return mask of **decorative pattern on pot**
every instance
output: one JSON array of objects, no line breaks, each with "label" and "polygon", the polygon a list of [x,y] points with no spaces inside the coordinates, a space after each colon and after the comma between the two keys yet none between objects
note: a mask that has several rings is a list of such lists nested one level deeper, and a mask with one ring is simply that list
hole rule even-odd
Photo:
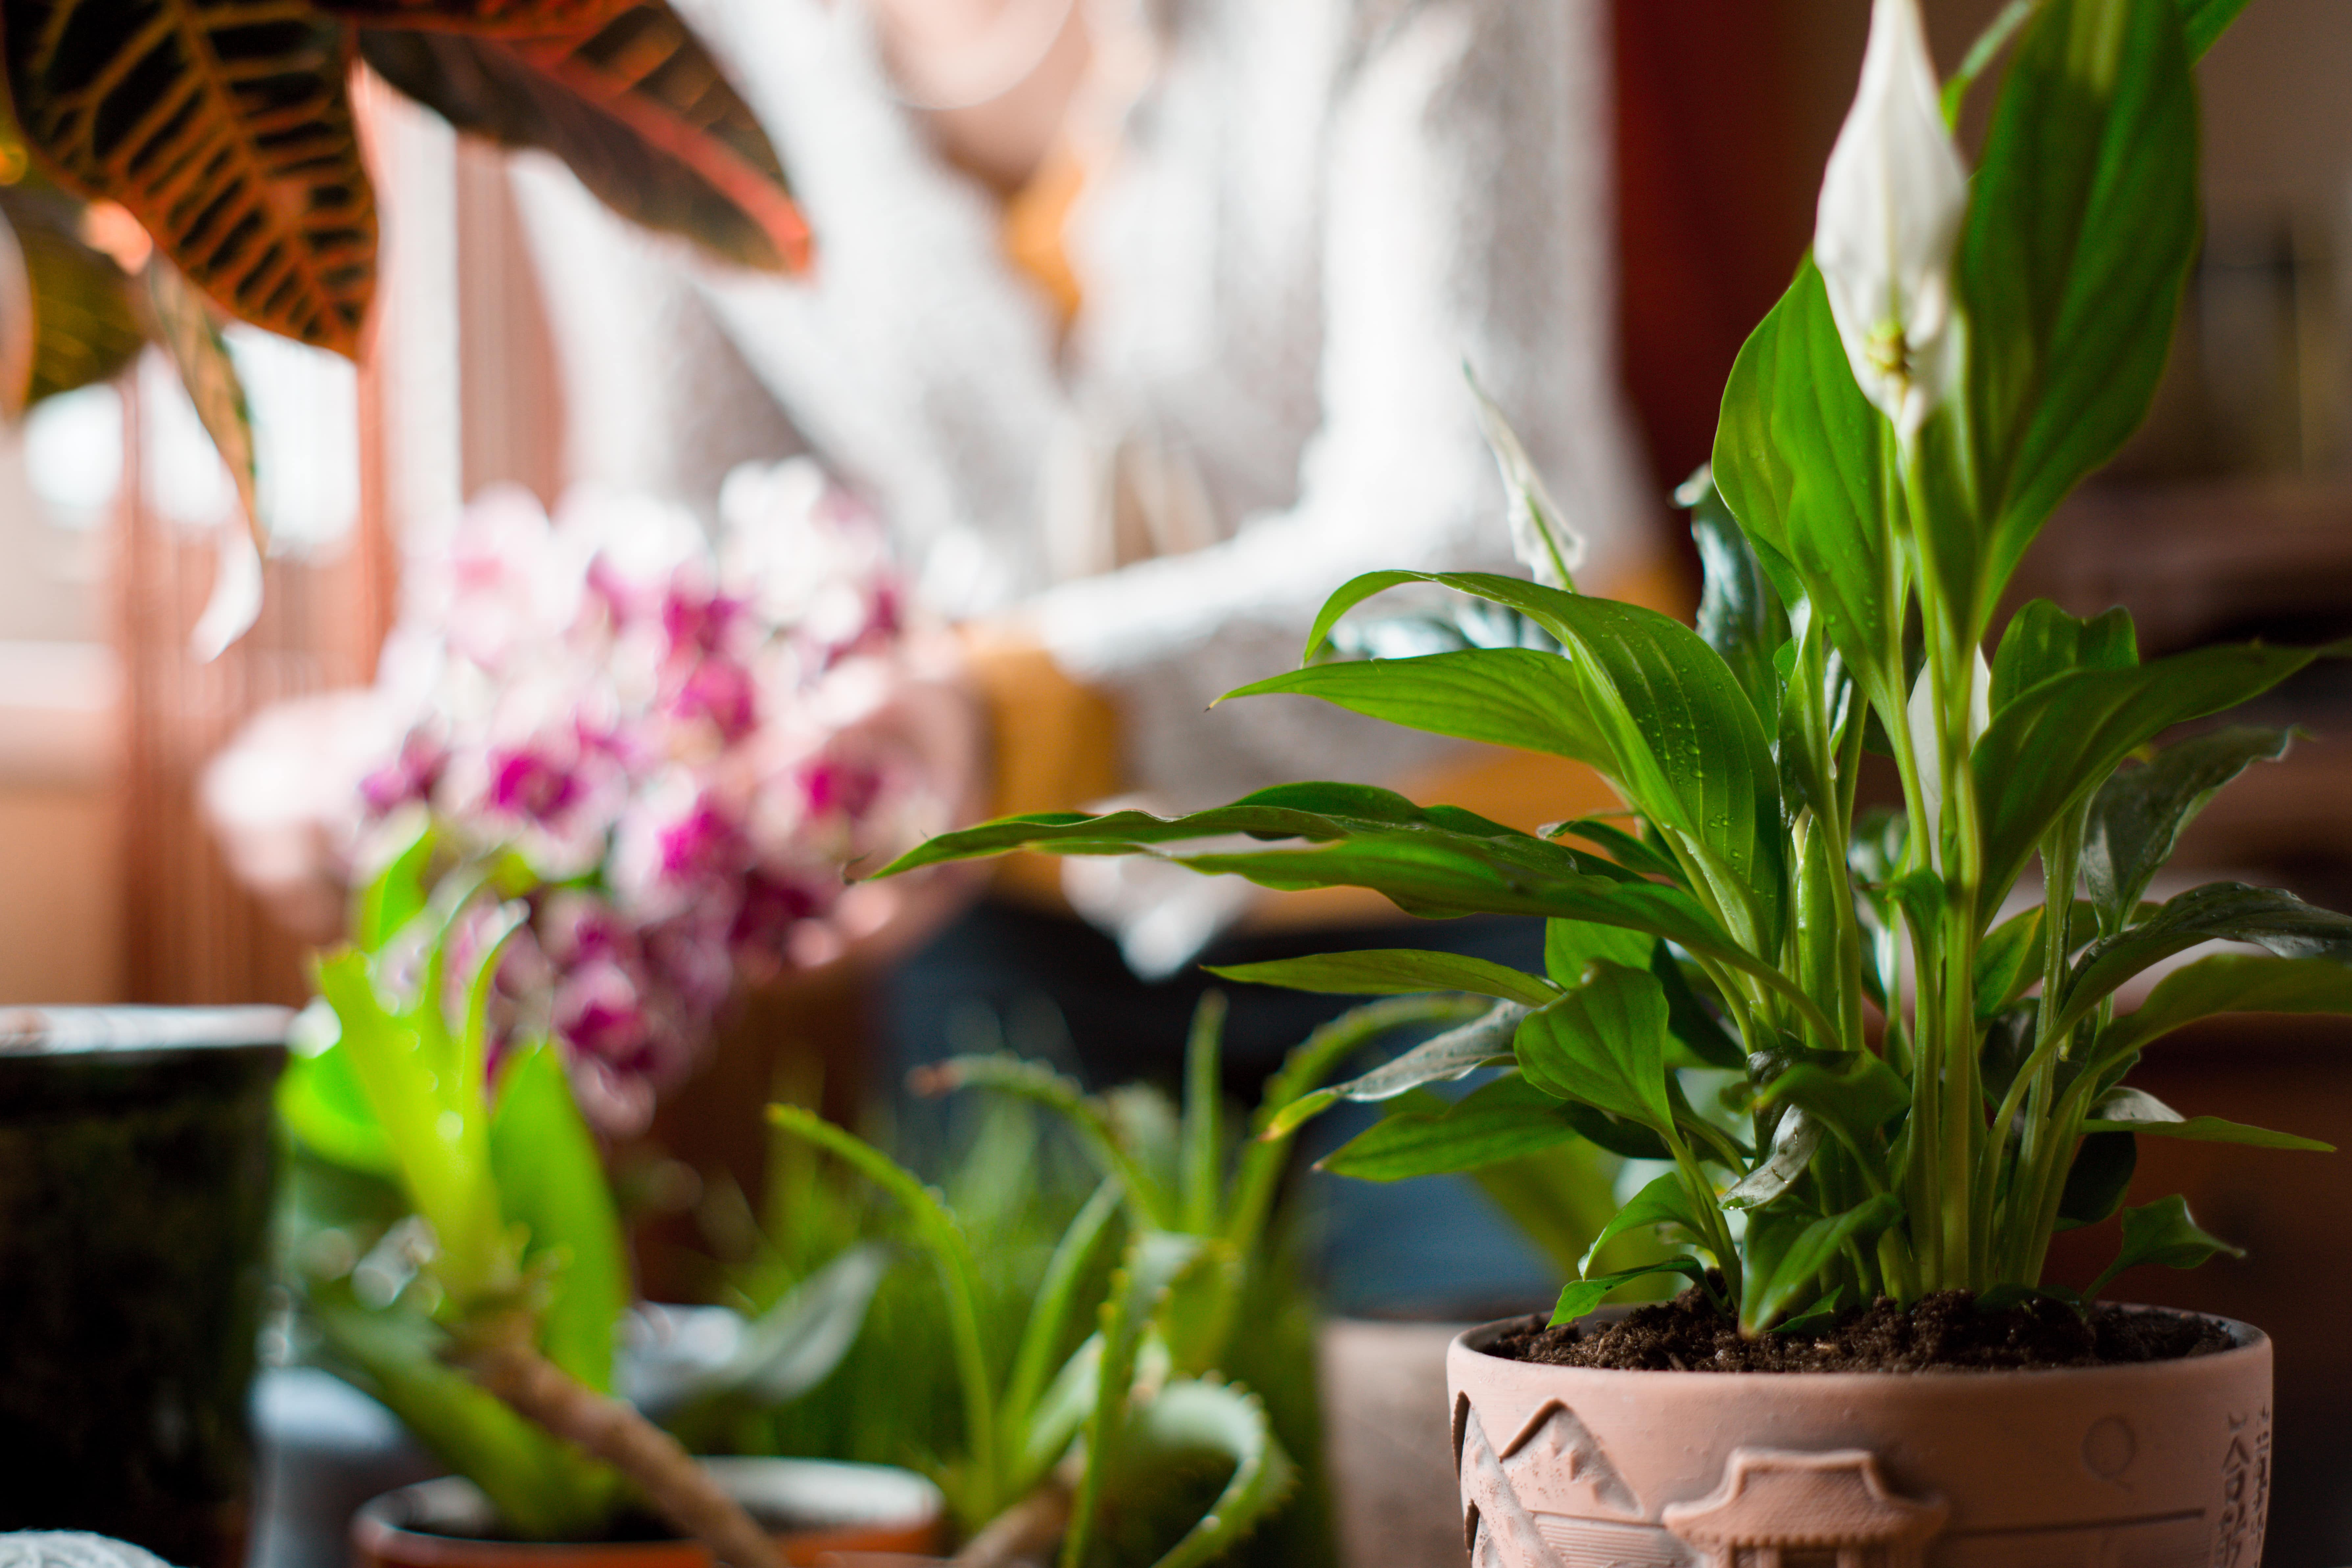
[{"label": "decorative pattern on pot", "polygon": [[1465,1540],[1472,1568],[2259,1568],[2269,1492],[2271,1346],[2256,1331],[2230,1324],[2236,1348],[2187,1360],[2048,1372],[1887,1374],[1656,1373],[1573,1368],[1504,1360],[1479,1349],[1509,1325],[1492,1325],[1455,1339],[1447,1363]]}]

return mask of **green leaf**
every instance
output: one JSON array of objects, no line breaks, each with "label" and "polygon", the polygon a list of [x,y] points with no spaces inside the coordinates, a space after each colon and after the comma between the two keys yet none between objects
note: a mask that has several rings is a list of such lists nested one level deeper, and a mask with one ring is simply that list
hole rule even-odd
[{"label": "green leaf", "polygon": [[1566,757],[1604,768],[1611,762],[1607,744],[1585,708],[1584,694],[1569,660],[1556,654],[1512,647],[1307,665],[1237,689],[1218,700],[1276,694],[1297,694],[1318,698],[1348,710],[1432,733]]},{"label": "green leaf", "polygon": [[1702,595],[1696,619],[1696,631],[1723,658],[1769,730],[1779,705],[1779,681],[1773,664],[1774,653],[1790,636],[1789,618],[1779,595],[1712,480],[1709,470],[1704,467],[1676,491],[1676,500],[1691,509],[1691,532],[1698,550],[1704,573]]},{"label": "green leaf", "polygon": [[[1482,959],[1450,952],[1398,948],[1318,954],[1250,964],[1204,966],[1208,973],[1236,982],[1281,986],[1298,991],[1355,995],[1410,994],[1437,991],[1461,991],[1538,1007],[1558,994],[1556,988],[1519,971]],[[1636,935],[1629,938],[1647,948],[1648,939]]]},{"label": "green leaf", "polygon": [[2177,0],[2046,0],[2016,47],[1974,179],[1958,264],[1958,292],[1970,330],[1966,413],[1973,438],[1979,514],[1991,519],[1977,612],[1990,608],[2042,522],[2078,480],[2105,461],[2144,418],[2162,369],[2182,283],[2199,238],[2196,104]]},{"label": "green leaf", "polygon": [[[2042,976],[2039,965],[2043,955],[2043,906],[2036,905],[2002,922],[1985,937],[1978,948],[1975,988],[1977,1017],[1980,1020],[1991,1019],[2007,1011]],[[2074,901],[2068,949],[2071,954],[2097,935],[2096,915],[2089,900]]]},{"label": "green leaf", "polygon": [[753,268],[801,271],[811,259],[810,234],[772,143],[714,58],[664,0],[645,0],[596,25],[534,36],[500,37],[362,27],[359,52],[372,68],[460,129],[506,144],[553,152],[607,205],[637,224],[688,237],[723,259]]},{"label": "green leaf", "polygon": [[1680,1226],[1693,1240],[1701,1240],[1709,1233],[1703,1218],[1696,1211],[1679,1172],[1670,1172],[1654,1178],[1624,1205],[1593,1239],[1580,1272],[1589,1270],[1592,1259],[1616,1237],[1639,1228],[1673,1225]]},{"label": "green leaf", "polygon": [[344,84],[348,67],[341,25],[303,8],[257,17],[251,7],[225,0],[17,0],[0,10],[10,97],[27,144],[70,189],[127,207],[189,280],[238,318],[353,358],[373,288],[376,216]]},{"label": "green leaf", "polygon": [[2089,946],[2073,966],[2056,1027],[2063,1034],[2128,978],[2162,959],[2212,940],[2254,942],[2284,958],[2305,958],[2352,952],[2352,918],[2312,906],[2284,891],[2225,882],[2203,885],[2175,897],[2140,923]]},{"label": "green leaf", "polygon": [[1511,1074],[1485,1086],[1439,1113],[1408,1110],[1389,1116],[1322,1159],[1316,1168],[1339,1175],[1381,1182],[1464,1171],[1541,1152],[1578,1138],[1577,1131],[1561,1114],[1561,1101]]},{"label": "green leaf", "polygon": [[2223,952],[2202,957],[2164,976],[2137,1011],[2115,1020],[2103,1034],[2099,1048],[2102,1060],[2122,1060],[2166,1034],[2207,1016],[2226,1013],[2352,1014],[2352,968],[2332,958],[2284,958],[2248,953]]},{"label": "green leaf", "polygon": [[1538,582],[1573,593],[1573,569],[1583,554],[1583,539],[1561,514],[1540,473],[1500,407],[1488,397],[1465,360],[1464,373],[1475,405],[1482,432],[1496,462],[1502,483],[1509,498],[1509,521],[1515,556],[1531,570]]},{"label": "green leaf", "polygon": [[1689,628],[1658,612],[1486,574],[1379,574],[1345,584],[1327,605],[1309,645],[1310,654],[1337,612],[1383,588],[1414,581],[1438,584],[1520,611],[1559,639],[1570,654],[1591,721],[1609,750],[1606,771],[1662,829],[1680,838],[1688,856],[1698,862],[1719,908],[1734,912],[1732,931],[1763,952],[1775,950],[1785,916],[1777,776],[1761,723],[1727,665]]},{"label": "green leaf", "polygon": [[1867,1137],[1909,1106],[1910,1088],[1879,1057],[1867,1051],[1790,1050],[1772,1054],[1778,1071],[1760,1088],[1759,1105],[1785,1104],[1799,1107],[1840,1128],[1857,1143],[1866,1143]]},{"label": "green leaf", "polygon": [[1957,126],[1967,96],[2000,52],[2035,11],[2037,0],[2010,0],[1972,43],[1956,71],[1945,83],[1940,95],[1940,105],[1947,126]]},{"label": "green leaf", "polygon": [[2284,759],[2292,742],[2293,731],[2246,726],[2229,726],[2198,735],[2164,749],[2144,765],[2117,771],[2100,789],[2091,803],[2083,850],[2083,872],[2088,890],[2111,928],[2120,926],[2143,896],[2157,872],[2170,857],[2180,833],[2220,789],[2257,761]]},{"label": "green leaf", "polygon": [[2077,619],[2047,599],[2037,599],[2021,607],[2007,626],[1991,666],[1990,706],[1996,712],[2021,693],[2045,679],[2077,669],[2129,669],[2138,663],[2136,631],[2129,611],[2119,605],[2091,620]]},{"label": "green leaf", "polygon": [[2123,1214],[2123,1240],[2118,1257],[2092,1284],[2085,1296],[2095,1299],[2115,1277],[2131,1268],[2146,1264],[2158,1264],[2178,1269],[2196,1268],[2219,1252],[2242,1258],[2244,1250],[2214,1237],[2194,1224],[2184,1197],[2175,1194],[2141,1207],[2126,1209]]},{"label": "green leaf", "polygon": [[2257,697],[2331,649],[2289,649],[2247,645],[2206,647],[2126,669],[2084,669],[2049,679],[2017,695],[1996,713],[1970,756],[1986,824],[1985,879],[1979,896],[1990,906],[2003,896],[2044,834],[2073,805],[2095,791],[2130,753],[2172,725],[2215,713]]},{"label": "green leaf", "polygon": [[1082,1474],[1062,1549],[1063,1568],[1080,1568],[1100,1505],[1103,1489],[1114,1464],[1113,1447],[1124,1427],[1141,1345],[1153,1320],[1181,1278],[1200,1261],[1205,1246],[1202,1239],[1147,1229],[1134,1236],[1101,1309],[1101,1360],[1097,1377],[1096,1404],[1087,1419],[1086,1442],[1091,1458]]},{"label": "green leaf", "polygon": [[1104,1239],[1115,1232],[1112,1225],[1124,1199],[1123,1186],[1115,1177],[1106,1177],[1064,1230],[1040,1279],[1024,1322],[1001,1405],[1008,1423],[1024,1432],[1025,1464],[1040,1470],[1058,1460],[1080,1418],[1074,1411],[1055,1442],[1053,1431],[1038,1430],[1053,1357],[1063,1343],[1080,1305],[1081,1289]]},{"label": "green leaf", "polygon": [[611,1393],[616,1330],[633,1290],[625,1246],[596,1142],[582,1117],[553,1045],[541,1040],[509,1049],[500,1066],[496,1103],[488,1129],[488,1152],[504,1217],[527,1228],[524,1264],[548,1260],[558,1269],[541,1320],[540,1344],[551,1362],[591,1388]]},{"label": "green leaf", "polygon": [[1565,837],[1580,838],[1593,846],[1613,863],[1642,877],[1660,879],[1687,889],[1688,875],[1668,852],[1653,842],[1598,817],[1587,817],[1545,826],[1541,831],[1542,837],[1554,839]]},{"label": "green leaf", "polygon": [[[1323,1091],[1331,1098],[1323,1104],[1342,1099],[1360,1102],[1378,1102],[1433,1082],[1455,1081],[1482,1067],[1511,1059],[1514,1036],[1530,1010],[1519,1004],[1501,1002],[1477,1018],[1440,1034],[1368,1073]],[[1297,1126],[1304,1118],[1286,1112],[1271,1119],[1266,1135],[1275,1135]],[[1294,1110],[1315,1098],[1309,1095],[1293,1102]]]},{"label": "green leaf", "polygon": [[1709,1011],[1695,991],[1682,963],[1664,943],[1656,944],[1648,968],[1660,984],[1668,1003],[1668,1031],[1700,1060],[1707,1065],[1735,1070],[1745,1069],[1746,1053],[1739,1041]]},{"label": "green leaf", "polygon": [[698,1373],[683,1393],[688,1400],[736,1401],[758,1408],[769,1408],[795,1399],[825,1379],[839,1366],[863,1328],[871,1301],[891,1265],[892,1249],[881,1242],[866,1242],[843,1252],[783,1295],[772,1306],[745,1324],[737,1348],[723,1363]]},{"label": "green leaf", "polygon": [[1814,1220],[1794,1234],[1767,1275],[1751,1266],[1748,1275],[1750,1301],[1743,1304],[1742,1326],[1751,1331],[1769,1326],[1834,1261],[1844,1244],[1864,1242],[1903,1218],[1902,1202],[1891,1194],[1881,1194],[1841,1213]]},{"label": "green leaf", "polygon": [[2126,1196],[2137,1165],[2137,1142],[2130,1131],[2090,1130],[2076,1150],[2062,1191],[2055,1229],[2062,1231],[2100,1223],[2115,1213]]},{"label": "green leaf", "polygon": [[1179,1200],[1155,1175],[1149,1162],[1138,1159],[1099,1103],[1087,1096],[1076,1080],[1055,1072],[1048,1064],[1005,1054],[959,1056],[918,1070],[909,1079],[919,1092],[931,1096],[975,1087],[1012,1095],[1048,1110],[1068,1124],[1105,1173],[1119,1178],[1144,1224],[1172,1232],[1182,1229]]},{"label": "green leaf", "polygon": [[1727,1210],[1759,1207],[1778,1199],[1805,1173],[1827,1134],[1826,1124],[1804,1110],[1796,1109],[1782,1116],[1774,1135],[1772,1148],[1768,1157],[1719,1196],[1720,1205]]},{"label": "green leaf", "polygon": [[1881,419],[1854,380],[1818,269],[1808,257],[1787,291],[1741,348],[1727,386],[1710,467],[1715,483],[1766,569],[1775,574],[1782,598],[1793,604],[1800,591],[1825,618],[1830,641],[1859,673],[1875,702],[1900,701],[1901,604],[1896,595]]},{"label": "green leaf", "polygon": [[2175,0],[2179,9],[2189,50],[2193,58],[2200,58],[2229,26],[2249,0]]},{"label": "green leaf", "polygon": [[320,1157],[345,1168],[389,1177],[396,1172],[392,1152],[362,1088],[340,1043],[314,1055],[292,1054],[278,1083],[276,1097],[278,1117],[294,1138]]},{"label": "green leaf", "polygon": [[1675,1120],[1665,1084],[1666,1005],[1661,986],[1649,972],[1596,961],[1585,984],[1525,1016],[1513,1042],[1520,1068],[1531,1085],[1559,1099],[1578,1100],[1669,1136]]},{"label": "green leaf", "polygon": [[2134,1089],[2119,1088],[2109,1091],[2083,1124],[2085,1133],[2135,1132],[2188,1141],[2230,1143],[2284,1150],[2332,1152],[2335,1146],[2315,1140],[2211,1117],[2185,1118],[2151,1095]]},{"label": "green leaf", "polygon": [[147,330],[134,306],[131,281],[112,258],[84,242],[79,229],[84,205],[30,172],[16,184],[0,187],[0,215],[15,236],[30,292],[33,334],[27,382],[16,386],[26,407],[50,396],[109,380],[127,369],[148,341]]},{"label": "green leaf", "polygon": [[1185,1231],[1196,1235],[1213,1235],[1220,1226],[1224,1193],[1223,1100],[1221,1050],[1227,1005],[1222,992],[1206,992],[1197,1004],[1187,1042],[1185,1090],[1181,1122],[1182,1162],[1180,1173],[1180,1197]]},{"label": "green leaf", "polygon": [[[1546,922],[1544,958],[1546,971],[1556,988],[1571,988],[1584,983],[1589,966],[1595,961],[1604,961],[1626,967],[1641,967],[1651,963],[1655,942],[1645,934],[1622,928],[1555,918]],[[1558,989],[1548,989],[1539,999],[1514,998],[1539,1007],[1558,994]]]},{"label": "green leaf", "polygon": [[1627,1159],[1670,1160],[1674,1154],[1659,1133],[1641,1122],[1617,1117],[1579,1100],[1561,1101],[1559,1113],[1580,1136],[1601,1149]]},{"label": "green leaf", "polygon": [[1570,1280],[1561,1289],[1549,1323],[1556,1326],[1575,1321],[1596,1310],[1610,1292],[1625,1284],[1661,1273],[1677,1273],[1704,1287],[1706,1268],[1699,1260],[1686,1257],[1676,1257],[1591,1279]]}]

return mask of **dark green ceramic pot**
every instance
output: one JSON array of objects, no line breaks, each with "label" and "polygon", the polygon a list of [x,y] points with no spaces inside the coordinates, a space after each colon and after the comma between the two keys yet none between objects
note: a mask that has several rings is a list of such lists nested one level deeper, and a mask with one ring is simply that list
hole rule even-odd
[{"label": "dark green ceramic pot", "polygon": [[267,1275],[266,1243],[275,1163],[270,1092],[283,1063],[287,1014],[278,1009],[59,1008],[0,1011],[0,1530],[86,1530],[137,1542],[182,1568],[239,1568],[252,1472],[247,1404]]}]

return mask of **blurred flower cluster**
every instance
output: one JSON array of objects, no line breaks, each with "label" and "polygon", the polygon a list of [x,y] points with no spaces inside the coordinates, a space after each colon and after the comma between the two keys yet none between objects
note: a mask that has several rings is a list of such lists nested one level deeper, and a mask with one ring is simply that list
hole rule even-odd
[{"label": "blurred flower cluster", "polygon": [[[716,544],[688,513],[642,499],[578,490],[549,515],[527,491],[493,490],[408,548],[402,612],[362,711],[341,715],[339,744],[306,725],[310,742],[341,753],[327,789],[352,805],[339,837],[344,879],[357,881],[429,816],[439,846],[527,900],[530,916],[499,963],[492,1014],[500,1031],[549,1028],[566,1047],[581,1106],[599,1128],[624,1134],[643,1127],[657,1090],[690,1067],[738,983],[830,957],[843,942],[844,865],[903,847],[948,825],[939,782],[878,715],[899,687],[914,641],[877,520],[805,460],[730,477]],[[207,790],[251,816],[252,759],[224,758]],[[492,899],[460,918],[495,923]]]}]

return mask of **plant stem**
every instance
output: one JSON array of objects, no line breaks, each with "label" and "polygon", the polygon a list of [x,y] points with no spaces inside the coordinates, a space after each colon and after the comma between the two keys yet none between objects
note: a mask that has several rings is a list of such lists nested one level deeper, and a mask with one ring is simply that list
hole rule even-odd
[{"label": "plant stem", "polygon": [[450,1359],[483,1388],[527,1419],[610,1465],[631,1480],[662,1518],[709,1546],[724,1568],[782,1568],[772,1542],[740,1504],[717,1485],[678,1442],[628,1405],[592,1390],[546,1359],[531,1342],[530,1316],[510,1312],[460,1336]]}]

